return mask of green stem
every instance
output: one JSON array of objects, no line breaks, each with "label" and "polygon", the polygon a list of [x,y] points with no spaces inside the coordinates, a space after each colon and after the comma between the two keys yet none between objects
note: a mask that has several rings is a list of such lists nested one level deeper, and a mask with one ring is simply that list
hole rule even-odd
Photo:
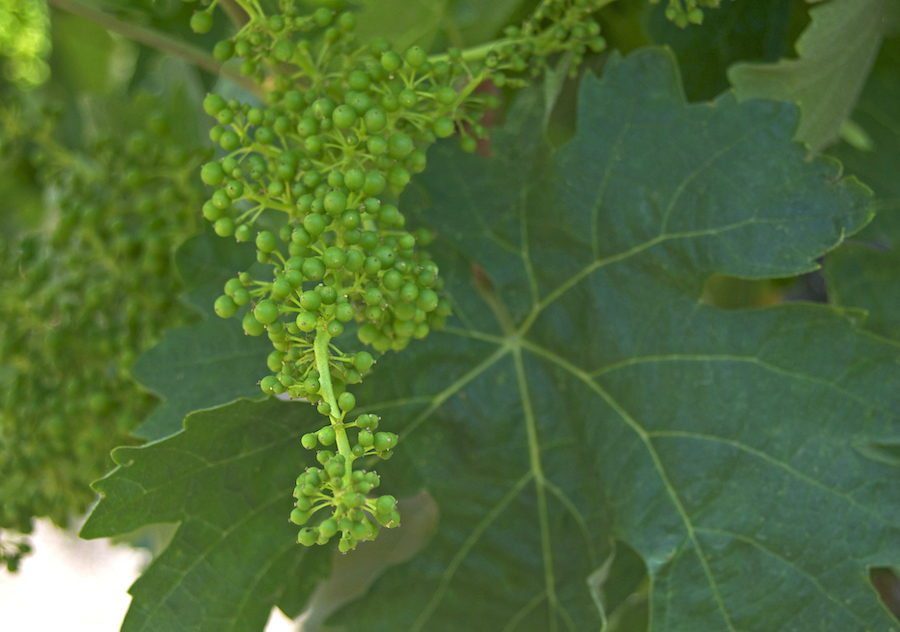
[{"label": "green stem", "polygon": [[181,41],[152,29],[122,21],[90,5],[83,0],[47,0],[48,4],[60,9],[87,19],[112,31],[156,49],[184,59],[213,74],[226,77],[255,94],[262,96],[260,87],[252,81],[236,72],[222,65],[204,49]]},{"label": "green stem", "polygon": [[345,471],[344,480],[345,486],[349,486],[351,482],[353,456],[348,436],[342,422],[334,392],[330,372],[329,360],[330,356],[329,347],[331,336],[323,329],[317,329],[314,341],[314,351],[316,368],[319,372],[320,394],[329,405],[331,409],[330,422],[335,432],[338,453],[345,457]]}]

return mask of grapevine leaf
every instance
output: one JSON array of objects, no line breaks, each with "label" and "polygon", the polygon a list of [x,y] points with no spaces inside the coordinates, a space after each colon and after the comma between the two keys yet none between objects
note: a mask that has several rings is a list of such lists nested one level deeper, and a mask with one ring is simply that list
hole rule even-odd
[{"label": "grapevine leaf", "polygon": [[843,143],[834,152],[844,163],[849,172],[859,175],[881,199],[881,209],[871,224],[853,240],[829,255],[825,269],[830,298],[837,304],[867,308],[869,315],[865,323],[867,328],[885,336],[900,339],[900,215],[900,113],[897,106],[900,101],[900,38],[886,43],[853,117],[874,141],[874,151],[861,151]]},{"label": "grapevine leaf", "polygon": [[670,46],[677,56],[683,77],[685,93],[690,101],[709,100],[730,87],[725,73],[729,66],[738,61],[775,62],[787,52],[787,39],[792,4],[791,0],[737,0],[721,4],[717,9],[704,12],[703,25],[680,28],[665,16],[667,2],[647,6],[646,30],[652,41]]},{"label": "grapevine leaf", "polygon": [[799,59],[784,59],[774,64],[738,63],[729,70],[728,76],[740,99],[762,98],[783,100],[800,103],[801,121],[794,138],[807,144],[813,152],[817,152],[836,139],[841,125],[851,112],[880,47],[893,5],[891,0],[832,0],[810,10],[811,22],[795,44]]},{"label": "grapevine leaf", "polygon": [[112,455],[120,466],[93,486],[103,497],[82,528],[81,536],[88,539],[125,534],[145,525],[169,522],[181,523],[170,545],[129,589],[133,599],[121,631],[187,632],[191,631],[262,630],[275,604],[290,616],[297,616],[317,582],[328,573],[330,551],[323,547],[309,549],[296,545],[296,528],[286,520],[292,508],[291,488],[304,460],[313,460],[300,446],[300,436],[321,426],[311,408],[275,401],[257,405],[243,400],[225,408],[193,414],[186,420],[185,431],[168,439],[138,448],[118,448]]},{"label": "grapevine leaf", "polygon": [[[898,630],[867,581],[867,567],[900,563],[900,513],[892,499],[898,478],[897,461],[869,459],[867,447],[900,439],[900,349],[859,330],[856,312],[799,303],[763,309],[726,311],[699,303],[703,281],[715,272],[755,279],[793,275],[815,268],[815,259],[868,222],[870,193],[828,159],[806,162],[804,148],[790,141],[798,119],[795,106],[758,100],[739,105],[729,94],[708,105],[686,106],[670,54],[656,49],[610,59],[602,81],[586,76],[581,89],[577,135],[556,153],[529,143],[527,130],[539,129],[543,108],[535,98],[494,146],[493,160],[463,154],[448,143],[435,147],[417,199],[452,249],[440,259],[456,309],[455,325],[398,354],[381,357],[378,370],[392,380],[367,379],[356,396],[402,434],[394,459],[378,467],[386,482],[412,467],[441,510],[437,533],[419,556],[386,572],[366,597],[343,610],[334,621],[352,630],[585,630],[602,628],[605,606],[601,579],[618,539],[640,554],[649,572],[649,629],[653,632],[740,630]],[[525,129],[523,148],[512,141]],[[472,292],[472,264],[479,269]]]},{"label": "grapevine leaf", "polygon": [[209,231],[184,243],[175,255],[179,269],[189,291],[188,300],[206,314],[206,320],[194,325],[168,330],[160,342],[142,355],[134,365],[132,373],[139,382],[164,400],[133,433],[139,438],[156,440],[180,431],[185,416],[194,411],[226,404],[240,398],[249,398],[262,395],[256,383],[267,371],[265,357],[261,356],[258,341],[245,335],[235,321],[223,321],[212,313],[211,306],[222,290],[223,283],[238,270],[245,269],[252,258],[253,251],[217,237]]}]

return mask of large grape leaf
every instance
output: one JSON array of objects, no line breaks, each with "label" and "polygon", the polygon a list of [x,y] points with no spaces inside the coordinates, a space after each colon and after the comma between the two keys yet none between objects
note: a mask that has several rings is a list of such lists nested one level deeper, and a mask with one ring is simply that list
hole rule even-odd
[{"label": "large grape leaf", "polygon": [[864,231],[828,257],[825,269],[830,299],[838,304],[865,308],[869,313],[865,324],[867,328],[885,336],[900,339],[900,105],[900,37],[886,43],[854,113],[854,119],[874,141],[873,151],[864,151],[843,143],[832,152],[843,161],[847,170],[857,175],[871,186],[880,199],[878,215]]},{"label": "large grape leaf", "polygon": [[[587,75],[581,89],[577,135],[555,152],[541,141],[542,102],[529,92],[492,143],[493,159],[464,154],[447,142],[430,152],[429,168],[403,202],[441,230],[435,248],[456,313],[449,329],[378,360],[377,371],[355,390],[361,411],[378,411],[384,427],[403,432],[394,458],[377,466],[386,487],[404,493],[425,486],[441,510],[437,531],[419,556],[386,572],[365,597],[335,617],[350,630],[490,630],[599,630],[614,587],[604,586],[618,539],[641,556],[649,574],[650,631],[898,630],[867,581],[866,568],[900,563],[900,512],[894,499],[899,462],[878,446],[900,443],[900,348],[859,330],[856,312],[811,304],[728,312],[699,302],[703,283],[713,273],[752,278],[781,277],[815,269],[815,259],[868,222],[870,193],[828,160],[805,161],[805,149],[790,140],[799,117],[794,105],[757,101],[738,104],[727,94],[713,104],[686,106],[671,53],[654,48],[609,60],[602,81]],[[174,545],[135,586],[132,610],[144,629],[220,630],[220,620],[169,616],[167,610],[238,601],[231,578],[262,573],[256,546],[282,546],[285,507],[268,521],[255,521],[248,546],[221,540],[227,518],[240,530],[263,498],[275,504],[279,484],[288,507],[292,478],[303,465],[297,440],[311,410],[290,403],[240,404],[189,416],[185,432],[143,448],[117,452],[119,461],[134,460],[98,484],[105,496],[84,528],[89,536],[111,535],[150,522],[185,520],[182,530],[211,523],[217,528]],[[231,551],[201,584],[187,581],[191,550]],[[317,573],[304,567],[284,576],[286,582]],[[219,586],[211,576],[222,567],[228,581]],[[288,425],[280,411],[296,411],[298,421]]]},{"label": "large grape leaf", "polygon": [[[602,627],[602,574],[615,538],[641,554],[650,575],[650,631],[803,630],[897,630],[866,579],[866,567],[900,560],[900,515],[893,492],[898,481],[897,461],[869,459],[858,446],[900,440],[900,352],[856,329],[856,314],[822,306],[794,305],[748,311],[724,311],[698,302],[703,281],[714,272],[749,278],[791,275],[815,268],[814,259],[867,222],[869,194],[829,160],[805,162],[803,148],[790,142],[797,120],[795,107],[769,102],[737,103],[728,95],[711,105],[685,106],[670,55],[654,49],[608,63],[603,80],[584,79],[576,138],[552,156],[525,139],[540,115],[513,118],[490,163],[441,145],[424,175],[426,216],[459,253],[442,261],[456,305],[456,328],[379,361],[379,370],[394,375],[391,384],[364,384],[358,397],[404,428],[395,459],[379,467],[386,478],[407,459],[440,507],[440,526],[429,546],[412,561],[387,572],[367,595],[333,621],[352,630],[588,630]],[[472,291],[467,262],[477,263],[480,298]]]},{"label": "large grape leaf", "polygon": [[189,240],[178,249],[176,260],[188,291],[187,300],[205,314],[206,320],[194,325],[168,330],[159,343],[144,353],[133,366],[132,373],[139,382],[163,400],[133,433],[139,438],[156,440],[180,431],[185,417],[191,412],[232,402],[239,398],[262,397],[256,382],[268,372],[264,348],[258,340],[245,335],[234,320],[224,321],[215,316],[211,308],[216,297],[221,294],[224,282],[249,266],[255,256],[251,248],[221,239],[209,230]]},{"label": "large grape leaf", "polygon": [[884,35],[891,23],[891,15],[896,9],[895,0],[832,0],[810,10],[811,22],[795,44],[799,59],[785,59],[773,64],[738,63],[727,74],[740,99],[757,98],[780,99],[799,103],[802,115],[795,139],[807,143],[812,152],[818,152],[837,138],[841,124],[850,115],[878,52]]},{"label": "large grape leaf", "polygon": [[317,414],[308,407],[275,401],[258,404],[242,401],[225,408],[191,415],[185,422],[185,431],[171,438],[139,448],[120,447],[112,454],[119,467],[93,486],[103,496],[79,534],[88,539],[124,534],[148,524],[181,522],[172,542],[130,589],[133,600],[122,627],[123,632],[235,631],[262,630],[274,605],[296,618],[318,581],[328,573],[330,551],[324,548],[307,549],[296,544],[296,528],[286,520],[292,508],[291,488],[308,455],[298,442],[302,434],[319,429]]}]

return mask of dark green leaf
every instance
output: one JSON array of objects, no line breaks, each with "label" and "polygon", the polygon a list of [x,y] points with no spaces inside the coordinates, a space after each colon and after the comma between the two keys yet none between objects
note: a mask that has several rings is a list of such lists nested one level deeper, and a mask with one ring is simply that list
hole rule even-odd
[{"label": "dark green leaf", "polygon": [[817,152],[836,139],[841,125],[851,112],[880,47],[892,5],[892,0],[832,0],[810,10],[811,23],[795,44],[800,59],[783,60],[769,65],[738,63],[729,70],[728,76],[740,99],[761,98],[782,100],[799,103],[802,115],[795,138],[807,144],[813,152]]},{"label": "dark green leaf", "polygon": [[[602,616],[589,582],[602,569],[617,538],[641,554],[650,575],[651,631],[776,630],[856,631],[897,628],[866,580],[867,567],[900,561],[900,517],[893,502],[897,465],[869,458],[854,446],[893,441],[899,433],[898,349],[859,332],[854,313],[809,304],[729,312],[698,303],[703,280],[714,272],[755,278],[790,275],[814,268],[814,260],[869,220],[868,193],[829,161],[805,162],[803,149],[791,142],[797,110],[769,101],[738,105],[727,95],[712,105],[684,106],[673,61],[655,49],[611,60],[602,81],[584,79],[577,136],[551,159],[511,143],[519,129],[539,128],[541,104],[532,102],[531,127],[521,125],[495,144],[495,160],[487,162],[439,145],[422,183],[434,202],[424,214],[458,250],[441,264],[457,306],[455,328],[379,361],[379,372],[393,376],[390,384],[368,380],[356,397],[404,429],[396,457],[378,469],[391,481],[393,467],[414,467],[441,509],[438,531],[421,556],[384,574],[367,597],[344,611],[337,621],[353,630],[585,630],[601,628]],[[481,301],[471,295],[470,263],[478,265]]]},{"label": "dark green leaf", "polygon": [[292,507],[291,488],[305,461],[313,460],[300,445],[300,436],[321,426],[315,412],[307,406],[272,401],[261,405],[241,401],[227,408],[192,415],[187,419],[185,431],[164,441],[137,448],[118,448],[113,455],[119,467],[93,487],[104,496],[82,529],[81,536],[89,539],[124,534],[146,525],[172,521],[182,523],[169,546],[130,589],[133,599],[121,631],[185,632],[189,631],[262,630],[274,605],[293,617],[298,615],[318,581],[328,573],[330,551],[322,546],[310,550],[296,543],[297,528],[287,521]]},{"label": "dark green leaf", "polygon": [[887,42],[861,97],[853,118],[873,141],[874,151],[861,151],[844,142],[832,152],[843,161],[848,172],[856,174],[871,187],[881,199],[879,213],[869,227],[828,257],[825,271],[831,300],[837,304],[866,308],[869,314],[865,327],[884,336],[900,339],[900,106],[900,38]]},{"label": "dark green leaf", "polygon": [[787,40],[792,4],[791,0],[734,0],[720,4],[718,8],[705,11],[703,25],[680,28],[665,16],[666,2],[648,6],[647,32],[652,41],[670,46],[677,56],[683,78],[685,93],[691,102],[711,99],[730,87],[725,72],[731,64],[740,61],[775,62],[787,52]]},{"label": "dark green leaf", "polygon": [[225,321],[214,315],[211,308],[215,298],[221,294],[224,282],[239,270],[247,269],[254,251],[222,239],[208,231],[185,243],[178,251],[176,257],[179,269],[190,291],[189,300],[207,315],[203,322],[187,327],[169,330],[160,342],[141,356],[132,369],[132,373],[139,382],[164,400],[133,434],[139,438],[156,440],[180,431],[185,416],[191,412],[228,403],[243,397],[263,396],[256,382],[268,372],[263,350],[258,340],[245,335],[236,319]]}]

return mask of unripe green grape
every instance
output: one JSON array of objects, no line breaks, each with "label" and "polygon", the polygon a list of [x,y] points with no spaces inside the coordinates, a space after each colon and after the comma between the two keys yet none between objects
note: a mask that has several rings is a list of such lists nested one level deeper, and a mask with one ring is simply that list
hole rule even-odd
[{"label": "unripe green grape", "polygon": [[213,204],[210,199],[203,204],[202,211],[203,217],[209,221],[214,222],[223,216],[224,210]]},{"label": "unripe green grape", "polygon": [[364,115],[364,122],[366,126],[366,131],[370,133],[377,133],[385,129],[387,122],[386,114],[380,108],[369,108]]},{"label": "unripe green grape", "polygon": [[301,312],[296,319],[296,326],[302,331],[308,333],[314,331],[318,323],[318,317],[315,313],[307,311],[308,312]]},{"label": "unripe green grape", "polygon": [[[204,165],[201,170],[201,180],[206,184],[212,186],[219,186],[226,176],[224,170],[219,162],[209,162]],[[211,96],[219,96],[217,95],[208,95]]]},{"label": "unripe green grape", "polygon": [[271,296],[274,300],[281,300],[289,296],[292,292],[293,288],[289,282],[283,278],[281,278],[272,283]]},{"label": "unripe green grape", "polygon": [[304,381],[304,386],[308,393],[315,394],[320,390],[320,384],[317,378],[310,377]]},{"label": "unripe green grape", "polygon": [[406,282],[401,288],[400,291],[400,297],[402,301],[408,302],[415,301],[419,294],[419,290],[417,286],[413,283]]},{"label": "unripe green grape", "polygon": [[345,105],[341,105],[336,108],[332,114],[332,119],[336,127],[340,129],[346,129],[351,127],[356,121],[357,115],[355,110],[351,106]]},{"label": "unripe green grape", "polygon": [[365,448],[371,447],[374,443],[374,433],[368,429],[364,429],[360,431],[357,439],[359,444]]},{"label": "unripe green grape", "polygon": [[338,530],[338,526],[336,521],[332,518],[330,518],[325,520],[320,524],[318,528],[321,535],[327,538],[330,538],[336,534]]},{"label": "unripe green grape", "polygon": [[402,132],[398,132],[391,135],[388,139],[388,154],[394,158],[401,159],[409,155],[414,150],[414,144],[411,138],[406,134]]},{"label": "unripe green grape", "polygon": [[284,274],[284,280],[287,281],[291,288],[296,289],[300,289],[304,280],[302,272],[301,270],[288,269]]},{"label": "unripe green grape", "polygon": [[310,257],[305,260],[303,264],[302,271],[305,277],[310,280],[317,281],[323,279],[327,270],[322,260],[316,257]]},{"label": "unripe green grape", "polygon": [[235,227],[234,222],[230,217],[222,217],[214,222],[214,230],[218,236],[223,237],[230,236],[233,232]]},{"label": "unripe green grape", "polygon": [[328,97],[317,99],[313,106],[313,112],[321,119],[330,119],[337,105]]},{"label": "unripe green grape", "polygon": [[390,514],[396,510],[396,498],[390,495],[380,496],[376,501],[376,511],[380,514]]},{"label": "unripe green grape", "polygon": [[419,46],[416,45],[409,48],[404,55],[404,60],[414,69],[423,66],[427,60],[427,55],[424,50]]},{"label": "unripe green grape", "polygon": [[399,226],[403,224],[403,218],[396,206],[387,204],[383,206],[378,218],[380,223],[387,227],[394,226]]},{"label": "unripe green grape", "polygon": [[225,210],[231,206],[232,202],[231,198],[227,194],[224,190],[220,189],[213,193],[213,195],[210,200],[213,205],[220,209]]},{"label": "unripe green grape", "polygon": [[[366,143],[366,147],[368,151],[373,157],[378,158],[387,152],[388,145],[387,140],[382,136],[378,135],[374,135],[369,137]],[[376,193],[368,195],[377,195]]]},{"label": "unripe green grape", "polygon": [[349,245],[353,245],[358,244],[361,238],[361,232],[357,229],[350,229],[344,231],[343,238],[345,243]]},{"label": "unripe green grape", "polygon": [[396,190],[402,190],[409,182],[411,177],[409,171],[403,167],[397,165],[390,170],[389,177],[389,181],[392,187]]},{"label": "unripe green grape", "polygon": [[332,191],[325,196],[324,201],[324,207],[327,213],[331,215],[338,215],[344,212],[347,207],[347,197],[339,190],[337,191]]},{"label": "unripe green grape", "polygon": [[234,292],[239,289],[243,287],[243,284],[239,278],[231,278],[225,283],[224,288],[224,293],[229,296],[233,296]]},{"label": "unripe green grape", "polygon": [[326,330],[332,338],[340,336],[344,332],[344,328],[343,324],[337,320],[333,320],[326,325]]},{"label": "unripe green grape", "polygon": [[379,452],[384,452],[392,449],[396,446],[398,438],[396,434],[388,432],[377,432],[374,436],[374,440],[373,447]]},{"label": "unripe green grape", "polygon": [[394,72],[402,66],[403,60],[395,51],[386,51],[381,56],[381,65],[387,72]]},{"label": "unripe green grape", "polygon": [[417,323],[413,332],[412,337],[418,339],[422,339],[426,337],[430,331],[429,325],[425,322]]},{"label": "unripe green grape", "polygon": [[267,366],[271,372],[281,371],[283,359],[283,353],[276,351],[272,351],[267,358]]},{"label": "unripe green grape", "polygon": [[355,317],[355,311],[352,305],[348,303],[338,304],[335,310],[335,317],[339,322],[346,323],[352,321]]},{"label": "unripe green grape", "polygon": [[220,62],[226,62],[234,56],[235,49],[234,44],[231,40],[222,40],[215,45],[213,51],[213,55],[216,60]]},{"label": "unripe green grape", "polygon": [[317,155],[322,151],[323,147],[323,142],[321,138],[317,135],[310,135],[305,139],[304,143],[304,147],[306,151],[313,155]]},{"label": "unripe green grape", "polygon": [[249,291],[243,288],[241,288],[237,290],[236,289],[232,297],[236,305],[241,306],[246,305],[250,300],[250,296]]},{"label": "unripe green grape", "polygon": [[318,293],[321,298],[323,304],[327,305],[331,305],[336,302],[338,295],[334,287],[327,285],[317,287],[315,291]]},{"label": "unripe green grape", "polygon": [[311,546],[315,544],[318,536],[313,529],[309,528],[303,528],[298,534],[298,543],[299,543],[305,546]]},{"label": "unripe green grape", "polygon": [[457,92],[452,87],[446,86],[441,86],[435,93],[435,97],[438,103],[445,105],[452,105],[457,98]]},{"label": "unripe green grape", "polygon": [[238,308],[231,296],[223,295],[216,299],[214,306],[214,310],[217,315],[222,318],[229,318],[235,315]]},{"label": "unripe green grape", "polygon": [[377,328],[370,323],[368,323],[361,326],[358,330],[357,334],[360,341],[364,344],[372,344],[377,339],[380,334]]},{"label": "unripe green grape", "polygon": [[362,351],[354,355],[353,364],[361,373],[367,373],[374,363],[373,357],[368,352]]},{"label": "unripe green grape", "polygon": [[354,248],[352,248],[347,251],[347,259],[344,265],[345,269],[351,272],[357,272],[363,268],[366,259],[364,254],[360,251]]},{"label": "unripe green grape", "polygon": [[316,436],[318,440],[322,445],[327,446],[334,444],[336,437],[335,431],[333,427],[329,425],[319,430]]},{"label": "unripe green grape", "polygon": [[263,378],[260,382],[260,386],[262,391],[267,394],[271,394],[275,385],[277,384],[277,379],[274,375],[270,375]]},{"label": "unripe green grape", "polygon": [[306,512],[296,507],[290,514],[290,521],[297,525],[302,525],[306,523],[309,519],[309,514]]},{"label": "unripe green grape", "polygon": [[441,298],[438,303],[434,313],[438,316],[449,316],[452,312],[452,307],[447,299]]},{"label": "unripe green grape", "polygon": [[322,415],[327,416],[331,413],[331,405],[327,402],[323,401],[318,404],[317,408],[317,412]]},{"label": "unripe green grape", "polygon": [[304,292],[300,296],[300,303],[302,308],[310,312],[318,310],[321,305],[321,296],[314,290],[309,290]]},{"label": "unripe green grape", "polygon": [[440,117],[432,125],[435,135],[441,138],[446,138],[453,135],[455,132],[455,124],[449,117]]},{"label": "unripe green grape", "polygon": [[359,214],[356,210],[348,209],[341,216],[340,220],[343,227],[347,229],[355,229],[359,226],[361,219]]},{"label": "unripe green grape", "polygon": [[303,218],[303,228],[313,237],[317,237],[323,233],[329,221],[322,215],[314,213],[310,213]]},{"label": "unripe green grape", "polygon": [[344,392],[339,396],[338,401],[338,405],[341,410],[345,412],[349,412],[355,407],[356,403],[355,398],[352,393]]},{"label": "unripe green grape", "polygon": [[296,129],[299,136],[304,139],[317,133],[318,129],[318,123],[313,119],[309,117],[304,117],[299,122]]},{"label": "unripe green grape", "polygon": [[258,249],[263,252],[273,252],[277,247],[277,241],[275,235],[269,231],[262,231],[257,235],[255,243]]},{"label": "unripe green grape", "polygon": [[322,258],[326,266],[331,269],[338,269],[344,266],[347,260],[346,252],[341,248],[336,246],[332,246],[325,249]]},{"label": "unripe green grape", "polygon": [[222,134],[219,140],[220,146],[225,150],[230,152],[236,150],[240,147],[241,143],[239,136],[233,130],[225,130]]},{"label": "unripe green grape", "polygon": [[247,224],[241,224],[235,228],[234,234],[236,241],[241,242],[247,242],[251,239],[252,235],[252,231],[251,227]]},{"label": "unripe green grape", "polygon": [[209,94],[204,98],[203,105],[204,110],[209,116],[214,116],[227,106],[227,103],[224,98],[217,94]]},{"label": "unripe green grape", "polygon": [[272,300],[266,299],[267,300],[260,301],[253,310],[253,314],[256,320],[263,325],[266,325],[272,323],[277,319],[280,312],[276,303]]},{"label": "unripe green grape", "polygon": [[400,106],[406,109],[410,109],[414,107],[418,101],[418,98],[414,90],[409,89],[403,89],[397,96],[397,101]]},{"label": "unripe green grape", "polygon": [[403,277],[401,273],[396,270],[390,270],[385,273],[381,280],[381,282],[385,288],[392,291],[397,290],[403,285]]}]

